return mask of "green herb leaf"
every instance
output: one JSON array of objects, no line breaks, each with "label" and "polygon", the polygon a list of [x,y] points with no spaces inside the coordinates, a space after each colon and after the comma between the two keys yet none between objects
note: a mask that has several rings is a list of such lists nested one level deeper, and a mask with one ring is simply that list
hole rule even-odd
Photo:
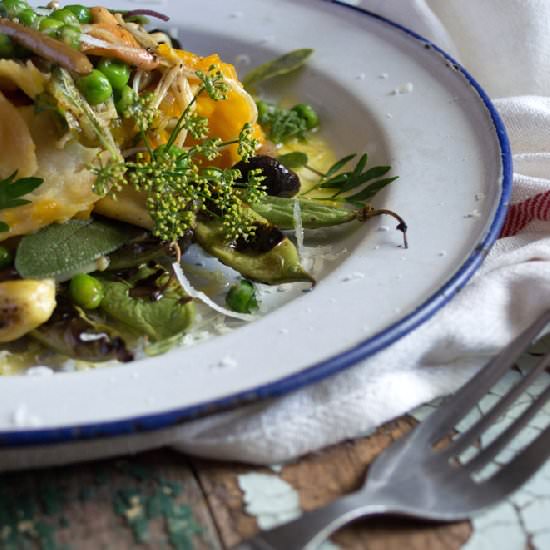
[{"label": "green herb leaf", "polygon": [[394,181],[398,179],[398,177],[392,177],[373,182],[363,190],[356,194],[345,198],[346,202],[348,202],[352,204],[368,202],[372,198],[379,192],[388,185]]},{"label": "green herb leaf", "polygon": [[339,195],[357,188],[366,183],[375,179],[377,179],[387,174],[391,170],[391,166],[382,166],[378,167],[374,167],[363,173],[359,173],[355,172],[345,179],[345,180],[339,187],[339,191],[335,196]]},{"label": "green herb leaf", "polygon": [[300,113],[292,109],[286,109],[262,101],[258,103],[258,122],[267,133],[270,140],[276,143],[283,143],[293,138],[304,139],[306,134],[309,130],[306,119],[300,115]]},{"label": "green herb leaf", "polygon": [[337,173],[344,168],[345,165],[347,164],[357,156],[356,154],[352,154],[343,158],[338,161],[332,166],[329,169],[325,174],[323,179],[328,180]]},{"label": "green herb leaf", "polygon": [[[12,174],[3,180],[0,180],[0,210],[10,209],[29,204],[30,200],[20,198],[30,193],[39,187],[43,183],[43,179],[37,178],[22,178],[16,180],[17,171]],[[5,232],[9,231],[9,225],[4,222],[0,222],[0,232]]]},{"label": "green herb leaf", "polygon": [[301,68],[312,54],[314,50],[310,49],[297,49],[274,59],[257,67],[248,73],[242,81],[244,85],[248,89],[270,79],[291,73]]},{"label": "green herb leaf", "polygon": [[306,166],[308,162],[308,158],[307,154],[300,152],[292,152],[294,153],[289,153],[278,156],[278,161],[286,167],[290,169],[297,169]]},{"label": "green herb leaf", "polygon": [[[363,203],[367,202],[386,186],[397,179],[397,177],[383,179],[381,180],[377,179],[385,175],[391,170],[391,166],[377,166],[367,169],[368,159],[367,154],[363,154],[352,171],[340,172],[356,155],[350,155],[336,162],[321,178],[318,184],[305,193],[309,193],[315,189],[332,189],[336,190],[335,194],[330,198],[333,200],[343,200],[348,203],[361,206]],[[372,180],[376,180],[365,188],[353,195],[343,196],[344,194],[359,188]]]},{"label": "green herb leaf", "polygon": [[36,233],[23,238],[16,252],[15,265],[18,272],[22,277],[39,279],[52,277],[62,280],[82,270],[89,270],[93,263],[101,257],[114,251],[137,236],[141,231],[130,226],[115,224],[92,220],[84,221],[73,220],[63,224],[57,224],[51,225]]}]

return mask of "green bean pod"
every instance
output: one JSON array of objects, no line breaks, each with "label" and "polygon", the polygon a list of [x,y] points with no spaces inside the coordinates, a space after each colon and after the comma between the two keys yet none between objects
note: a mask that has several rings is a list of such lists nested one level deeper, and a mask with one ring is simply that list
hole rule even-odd
[{"label": "green bean pod", "polygon": [[[205,251],[219,259],[223,263],[239,272],[244,277],[254,281],[272,285],[293,282],[310,282],[315,284],[313,277],[301,266],[298,253],[293,243],[286,237],[273,248],[267,252],[260,253],[239,251],[226,240],[221,222],[216,221],[202,221],[197,224],[195,232],[195,238],[197,242]],[[260,223],[268,225],[266,220],[251,211],[251,215]]]},{"label": "green bean pod", "polygon": [[350,222],[357,219],[357,212],[348,208],[330,206],[315,200],[307,199],[281,198],[281,197],[268,196],[259,203],[252,205],[253,210],[272,224],[284,230],[289,230],[294,229],[295,224],[294,213],[295,203],[297,199],[300,205],[302,224],[305,229],[315,229],[335,226]]}]

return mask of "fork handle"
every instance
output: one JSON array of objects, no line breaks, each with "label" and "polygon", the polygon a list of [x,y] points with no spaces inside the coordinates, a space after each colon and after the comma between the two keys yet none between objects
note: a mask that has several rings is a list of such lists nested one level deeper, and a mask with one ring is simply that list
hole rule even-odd
[{"label": "fork handle", "polygon": [[363,490],[335,500],[328,506],[304,513],[300,518],[276,528],[266,531],[236,547],[235,550],[314,550],[321,544],[335,531],[341,527],[359,518],[374,515],[391,512],[398,512],[398,507],[385,504],[376,504]]}]

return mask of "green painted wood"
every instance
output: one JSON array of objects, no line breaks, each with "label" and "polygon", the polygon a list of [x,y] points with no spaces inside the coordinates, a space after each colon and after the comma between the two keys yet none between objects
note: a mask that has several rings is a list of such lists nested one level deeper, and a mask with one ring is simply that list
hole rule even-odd
[{"label": "green painted wood", "polygon": [[167,451],[158,451],[119,461],[109,461],[33,472],[6,474],[0,476],[0,549],[5,550],[27,549],[62,550],[79,549],[172,548],[177,550],[208,549],[218,550],[221,546],[200,488],[189,466],[181,455]]}]

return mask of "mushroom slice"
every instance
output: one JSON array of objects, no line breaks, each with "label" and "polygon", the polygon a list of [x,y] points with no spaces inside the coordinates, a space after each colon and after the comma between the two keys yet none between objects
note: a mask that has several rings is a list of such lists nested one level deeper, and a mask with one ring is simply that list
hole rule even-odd
[{"label": "mushroom slice", "polygon": [[159,61],[155,55],[141,46],[130,32],[122,26],[113,14],[103,7],[96,7],[91,9],[94,24],[85,26],[85,32],[81,38],[81,50],[87,54],[118,59],[144,70],[153,70],[159,66]]}]

